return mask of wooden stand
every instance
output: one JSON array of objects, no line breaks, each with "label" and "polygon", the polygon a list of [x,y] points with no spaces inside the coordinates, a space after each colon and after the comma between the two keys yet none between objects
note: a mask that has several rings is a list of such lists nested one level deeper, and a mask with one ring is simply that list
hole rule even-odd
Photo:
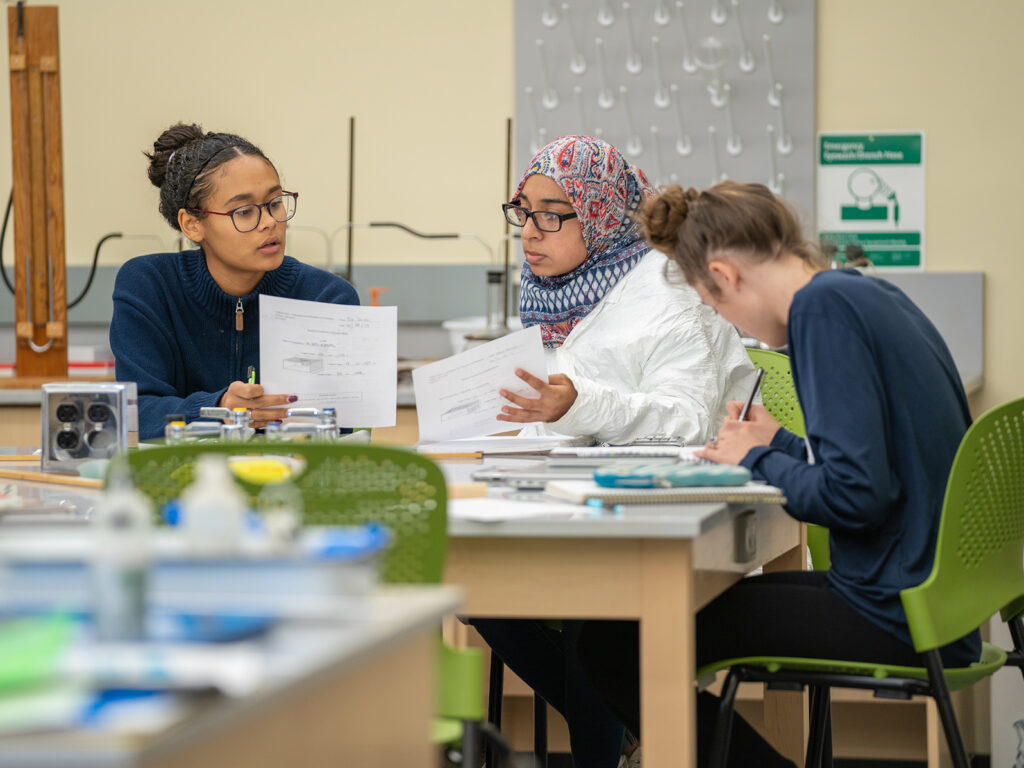
[{"label": "wooden stand", "polygon": [[16,376],[67,376],[67,314],[58,27],[58,9],[53,6],[24,7],[21,3],[8,8],[12,134],[12,159],[16,306]]}]

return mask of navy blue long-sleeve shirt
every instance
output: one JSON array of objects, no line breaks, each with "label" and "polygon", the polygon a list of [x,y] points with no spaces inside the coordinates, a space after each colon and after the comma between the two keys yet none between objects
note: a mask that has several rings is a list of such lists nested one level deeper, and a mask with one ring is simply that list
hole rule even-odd
[{"label": "navy blue long-sleeve shirt", "polygon": [[[356,290],[344,279],[286,256],[278,268],[266,273],[252,292],[239,298],[225,293],[210,276],[202,249],[175,253],[152,254],[131,259],[120,268],[115,281],[110,339],[118,381],[137,382],[139,409],[139,439],[163,437],[165,415],[183,413],[188,421],[197,418],[201,407],[216,406],[231,382],[246,379],[249,365],[259,368],[259,323],[258,298],[260,294],[338,304],[360,304]],[[236,320],[241,319],[242,330],[236,330]],[[235,318],[237,308],[241,308],[241,318]]]},{"label": "navy blue long-sleeve shirt", "polygon": [[[792,372],[806,427],[807,442],[781,429],[768,447],[753,448],[742,461],[757,477],[785,490],[788,512],[798,520],[828,527],[830,534],[830,585],[863,616],[911,644],[899,591],[925,581],[931,570],[945,486],[956,450],[971,421],[965,393],[948,348],[931,322],[896,286],[850,269],[820,272],[795,295],[789,313],[787,336]],[[967,655],[976,660],[980,647],[976,632],[964,642]]]}]

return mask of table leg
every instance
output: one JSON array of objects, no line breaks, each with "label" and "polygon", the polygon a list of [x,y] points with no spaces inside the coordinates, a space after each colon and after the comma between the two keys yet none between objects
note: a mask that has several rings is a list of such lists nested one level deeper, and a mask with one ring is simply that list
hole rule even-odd
[{"label": "table leg", "polygon": [[695,643],[692,546],[690,541],[672,540],[646,540],[642,544],[641,565],[642,594],[640,612],[641,741],[645,768],[690,768],[696,765]]}]

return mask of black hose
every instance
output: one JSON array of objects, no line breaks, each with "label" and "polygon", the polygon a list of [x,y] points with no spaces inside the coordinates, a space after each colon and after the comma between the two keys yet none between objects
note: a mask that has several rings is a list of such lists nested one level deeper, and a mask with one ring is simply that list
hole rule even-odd
[{"label": "black hose", "polygon": [[416,237],[426,239],[456,239],[460,236],[457,234],[432,234],[422,233],[402,224],[395,222],[370,222],[368,227],[387,227],[400,229]]},{"label": "black hose", "polygon": [[3,219],[2,227],[0,227],[0,276],[2,276],[4,283],[13,296],[16,293],[12,282],[9,278],[3,266],[3,246],[13,203],[13,187],[12,187],[5,213]]},{"label": "black hose", "polygon": [[76,306],[85,296],[92,284],[97,267],[100,251],[104,243],[109,240],[123,237],[123,233],[115,232],[103,236],[98,242],[96,246],[89,274],[85,285],[77,298],[68,304],[67,308],[69,310]]}]

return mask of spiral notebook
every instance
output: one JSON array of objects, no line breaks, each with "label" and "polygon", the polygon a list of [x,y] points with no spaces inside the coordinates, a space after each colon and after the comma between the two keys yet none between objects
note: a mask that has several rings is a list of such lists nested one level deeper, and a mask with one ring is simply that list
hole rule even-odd
[{"label": "spiral notebook", "polygon": [[549,496],[582,504],[596,498],[607,504],[670,503],[707,502],[785,504],[786,500],[782,491],[776,487],[759,483],[750,483],[740,486],[711,486],[656,488],[612,488],[599,486],[595,481],[563,480],[546,483],[545,491]]}]

